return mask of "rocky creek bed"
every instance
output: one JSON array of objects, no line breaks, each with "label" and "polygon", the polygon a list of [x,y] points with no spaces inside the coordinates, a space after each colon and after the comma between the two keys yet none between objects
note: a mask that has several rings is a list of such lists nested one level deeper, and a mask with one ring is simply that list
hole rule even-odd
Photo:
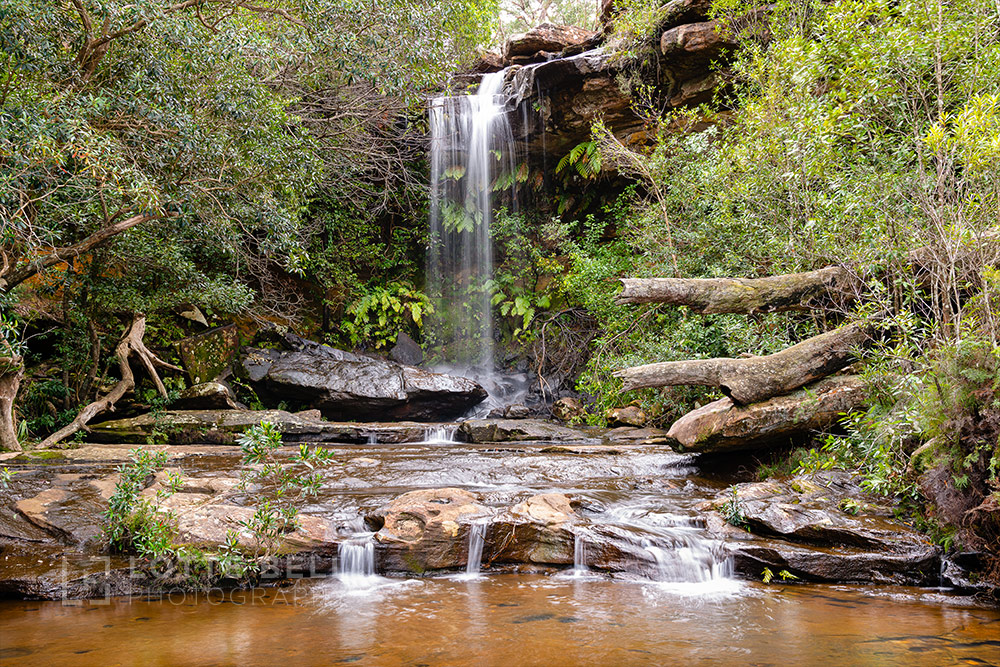
[{"label": "rocky creek bed", "polygon": [[[519,641],[532,647],[527,664],[632,664],[682,655],[690,662],[738,661],[782,641],[788,658],[809,662],[836,655],[841,664],[865,664],[879,654],[910,660],[907,664],[949,664],[960,659],[1000,662],[1000,614],[947,587],[968,584],[961,569],[877,500],[846,505],[845,498],[865,498],[850,475],[830,472],[784,480],[750,481],[744,468],[673,452],[652,429],[580,430],[532,420],[476,420],[459,425],[365,424],[327,427],[347,442],[325,442],[334,454],[319,494],[303,508],[301,527],[287,538],[269,588],[196,595],[150,584],[140,564],[106,554],[101,537],[101,516],[116,482],[115,467],[127,458],[129,444],[89,444],[77,448],[1,455],[13,478],[0,493],[0,593],[5,637],[0,659],[42,663],[71,651],[77,664],[107,664],[109,643],[94,639],[111,628],[156,649],[154,664],[231,662],[262,664],[286,658],[311,663],[358,660],[365,664],[483,660]],[[170,454],[166,469],[183,475],[180,489],[162,503],[177,516],[178,542],[212,547],[252,511],[253,495],[236,489],[240,450],[229,444],[156,445]],[[40,614],[58,628],[50,637],[29,629]],[[266,625],[286,639],[259,643],[254,628]],[[745,530],[725,522],[735,496]],[[148,481],[151,495],[163,484],[163,472]],[[252,652],[236,635],[254,636]],[[765,569],[773,574],[772,584],[760,583]]]},{"label": "rocky creek bed", "polygon": [[[457,572],[468,568],[470,547],[479,548],[482,571],[555,571],[576,566],[599,572],[637,574],[664,581],[701,582],[732,578],[760,579],[764,570],[784,571],[804,582],[869,583],[928,586],[968,584],[961,570],[919,532],[892,517],[892,509],[875,501],[845,504],[864,495],[848,474],[829,472],[782,481],[747,482],[745,472],[716,470],[654,441],[657,433],[639,429],[581,430],[530,420],[475,420],[447,428],[411,424],[353,425],[342,443],[326,443],[336,458],[325,471],[321,492],[303,508],[301,528],[286,536],[280,568],[323,574],[341,570],[344,545],[371,544],[374,571],[402,576]],[[0,496],[0,591],[7,596],[50,599],[136,593],[145,590],[125,559],[107,556],[101,537],[102,516],[117,479],[114,468],[126,458],[130,445],[108,444],[2,456],[13,477]],[[252,513],[253,494],[236,488],[240,453],[234,445],[161,445],[170,455],[166,470],[151,481],[146,493],[153,497],[168,471],[183,475],[179,491],[160,503],[177,518],[178,543],[212,547],[223,542],[227,530]],[[736,507],[744,529],[725,522]],[[328,423],[324,435],[347,427]]]}]

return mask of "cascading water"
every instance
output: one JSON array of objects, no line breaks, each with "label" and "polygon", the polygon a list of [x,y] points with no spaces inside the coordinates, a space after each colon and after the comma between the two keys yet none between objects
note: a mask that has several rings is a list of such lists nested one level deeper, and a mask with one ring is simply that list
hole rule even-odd
[{"label": "cascading water", "polygon": [[457,426],[438,426],[425,429],[424,438],[424,442],[428,444],[452,444],[456,443],[455,439],[455,435],[457,431]]},{"label": "cascading water", "polygon": [[590,571],[587,565],[587,551],[586,542],[583,536],[579,534],[575,534],[574,539],[574,560],[573,571],[575,575],[580,576]]},{"label": "cascading water", "polygon": [[480,571],[483,547],[485,543],[486,522],[470,524],[469,546],[466,570],[466,576],[476,576]]},{"label": "cascading water", "polygon": [[342,542],[338,545],[339,570],[338,578],[346,588],[369,588],[375,576],[374,543],[370,536]]},{"label": "cascading water", "polygon": [[733,572],[732,559],[720,551],[716,542],[708,540],[694,534],[675,534],[673,542],[669,547],[646,544],[645,549],[656,566],[652,577],[657,581],[673,583],[705,583],[731,579]]},{"label": "cascading water", "polygon": [[476,377],[490,376],[494,371],[493,355],[492,292],[493,252],[490,231],[494,208],[503,194],[512,190],[516,147],[505,107],[506,99],[503,94],[504,72],[485,74],[475,95],[443,95],[432,100],[429,111],[431,134],[431,180],[430,243],[428,257],[428,289],[436,308],[429,330],[443,346],[444,358]]}]

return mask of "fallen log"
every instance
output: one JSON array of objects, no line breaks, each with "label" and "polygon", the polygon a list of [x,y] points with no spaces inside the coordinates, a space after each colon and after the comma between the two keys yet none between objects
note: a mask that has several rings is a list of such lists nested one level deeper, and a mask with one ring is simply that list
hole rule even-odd
[{"label": "fallen log", "polygon": [[794,439],[825,430],[836,424],[842,416],[864,406],[866,398],[865,387],[860,377],[851,375],[830,377],[788,395],[775,397],[765,401],[744,406],[735,405],[731,399],[726,398],[710,403],[683,416],[672,425],[664,439],[679,452],[710,453],[755,449],[786,445]]},{"label": "fallen log", "polygon": [[861,325],[851,323],[832,331],[808,339],[773,355],[737,359],[721,358],[653,363],[617,371],[614,375],[624,380],[624,390],[652,387],[687,385],[716,386],[737,405],[746,405],[787,393],[843,369],[854,359],[853,350],[867,341],[868,337]]},{"label": "fallen log", "polygon": [[819,302],[841,294],[847,300],[857,291],[858,281],[850,271],[837,265],[809,272],[756,278],[682,278],[620,279],[625,289],[614,299],[617,304],[659,303],[688,306],[696,313],[740,313],[744,314],[813,309]]},{"label": "fallen log", "polygon": [[[622,278],[623,291],[616,296],[615,303],[620,305],[654,303],[690,307],[695,313],[708,314],[726,313],[741,314],[810,310],[829,302],[841,306],[855,299],[865,291],[865,279],[873,277],[844,266],[829,266],[813,271],[756,278]],[[905,260],[917,284],[924,289],[929,288],[942,279],[934,277],[944,271],[946,278],[958,283],[975,280],[984,265],[996,266],[1000,255],[1000,230],[991,229],[981,234],[971,243],[963,245],[938,244],[920,247],[908,252]]]}]

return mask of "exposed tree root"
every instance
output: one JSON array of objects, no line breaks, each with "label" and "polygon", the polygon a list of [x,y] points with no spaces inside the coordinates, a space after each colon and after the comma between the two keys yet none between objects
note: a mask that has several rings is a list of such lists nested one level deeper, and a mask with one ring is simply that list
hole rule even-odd
[{"label": "exposed tree root", "polygon": [[134,375],[129,362],[130,355],[136,354],[153,380],[160,394],[165,397],[167,393],[155,367],[165,368],[180,371],[178,367],[161,360],[146,347],[143,341],[146,324],[145,315],[135,314],[129,328],[116,348],[116,355],[118,359],[122,378],[105,396],[85,406],[77,415],[72,422],[49,436],[39,445],[42,449],[51,447],[81,430],[97,415],[107,411],[113,411],[115,405],[126,393],[135,387]]}]

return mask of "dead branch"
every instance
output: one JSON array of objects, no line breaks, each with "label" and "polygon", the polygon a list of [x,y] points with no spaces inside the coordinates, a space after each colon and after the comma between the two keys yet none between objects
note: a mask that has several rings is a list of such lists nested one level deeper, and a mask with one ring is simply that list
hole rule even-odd
[{"label": "dead branch", "polygon": [[854,359],[854,349],[866,343],[869,336],[859,324],[850,324],[835,330],[810,338],[780,352],[767,356],[736,359],[722,358],[654,363],[618,371],[613,374],[624,380],[624,390],[652,387],[687,385],[716,386],[738,405],[746,405],[787,393],[842,369]]},{"label": "dead branch", "polygon": [[121,373],[121,380],[103,397],[85,406],[77,415],[72,422],[54,433],[39,444],[40,448],[50,448],[82,429],[97,415],[107,411],[113,411],[115,405],[124,395],[135,387],[134,375],[129,362],[130,355],[136,354],[144,365],[162,395],[166,397],[166,390],[155,369],[158,366],[175,370],[182,370],[177,367],[162,361],[146,347],[143,341],[146,325],[145,314],[135,314],[129,328],[115,349]]}]

